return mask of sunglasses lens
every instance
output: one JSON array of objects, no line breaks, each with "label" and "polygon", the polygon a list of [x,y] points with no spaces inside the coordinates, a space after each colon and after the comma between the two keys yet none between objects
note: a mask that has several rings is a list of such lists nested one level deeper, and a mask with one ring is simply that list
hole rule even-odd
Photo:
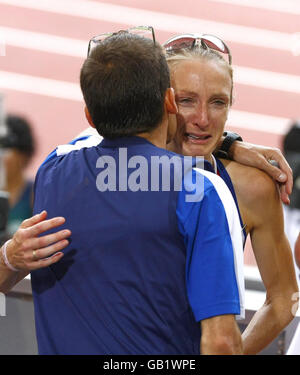
[{"label": "sunglasses lens", "polygon": [[130,32],[128,33],[139,35],[139,36],[151,39],[153,39],[152,36],[152,29],[150,27],[146,27],[140,26],[142,27],[136,27],[128,29],[127,32]]},{"label": "sunglasses lens", "polygon": [[203,35],[202,37],[202,41],[210,48],[214,49],[220,52],[228,54],[229,53],[228,49],[222,41],[218,38],[212,35]]},{"label": "sunglasses lens", "polygon": [[195,38],[191,37],[179,37],[181,38],[174,39],[169,41],[164,44],[164,47],[167,52],[181,49],[192,48],[195,42]]},{"label": "sunglasses lens", "polygon": [[152,27],[148,26],[139,26],[137,27],[130,28],[126,30],[119,30],[118,32],[112,33],[106,33],[96,36],[90,40],[88,50],[88,55],[90,55],[91,51],[100,43],[107,38],[113,35],[130,33],[131,34],[135,34],[153,40],[154,43],[155,41],[154,31]]},{"label": "sunglasses lens", "polygon": [[182,49],[193,49],[194,47],[202,44],[203,47],[207,47],[209,48],[228,55],[229,63],[231,66],[232,58],[229,49],[223,41],[214,35],[194,33],[195,34],[187,34],[179,35],[168,40],[163,46],[168,54],[168,52],[176,51]]}]

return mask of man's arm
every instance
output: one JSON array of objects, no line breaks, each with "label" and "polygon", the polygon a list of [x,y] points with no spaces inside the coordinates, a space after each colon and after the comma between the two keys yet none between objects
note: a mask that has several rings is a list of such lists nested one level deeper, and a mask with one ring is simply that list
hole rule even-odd
[{"label": "man's arm", "polygon": [[230,315],[223,315],[214,317],[207,319],[201,320],[201,334],[202,332],[200,350],[201,348],[201,354],[206,355],[226,355],[243,354],[243,350],[242,343],[241,334],[235,319],[234,315],[228,314]]},{"label": "man's arm", "polygon": [[[23,221],[20,227],[14,235],[11,241],[7,244],[6,253],[6,262],[1,251],[0,254],[0,292],[4,293],[8,293],[14,285],[24,278],[30,271],[48,266],[57,262],[62,258],[63,254],[61,250],[67,246],[69,242],[66,240],[72,233],[68,230],[62,230],[55,233],[39,237],[39,235],[51,229],[53,229],[63,224],[66,220],[60,216],[46,221],[47,211],[43,212],[28,219]],[[9,265],[18,270],[18,272],[11,270],[6,263],[8,261]]]},{"label": "man's arm", "polygon": [[252,246],[259,270],[266,289],[266,300],[263,306],[256,312],[242,336],[244,349],[244,354],[254,354],[259,352],[278,336],[282,330],[293,318],[293,310],[295,302],[293,298],[294,293],[298,291],[293,262],[291,249],[284,233],[284,228],[282,207],[277,189],[273,181],[265,174],[256,171],[255,176],[251,176],[253,191],[244,192],[249,196],[243,199],[248,199],[248,215],[251,210],[250,218],[251,236]]},{"label": "man's arm", "polygon": [[[223,180],[218,176],[210,172],[197,170],[195,179],[190,178],[184,182],[197,181],[197,177],[203,175],[204,180],[202,185],[199,181],[203,195],[195,195],[201,200],[189,201],[185,200],[187,191],[180,192],[177,206],[178,226],[185,240],[186,248],[186,284],[188,299],[196,321],[201,322],[202,334],[200,345],[200,353],[203,349],[205,354],[237,354],[242,352],[241,345],[241,335],[236,325],[234,315],[244,316],[244,291],[243,254],[241,230],[238,213],[232,195]],[[185,185],[184,186],[189,192],[193,191]]]},{"label": "man's arm", "polygon": [[[293,173],[282,153],[279,149],[263,146],[251,144],[251,143],[235,141],[231,146],[228,154],[231,160],[233,160],[241,164],[257,168],[265,172],[275,180],[279,184],[281,200],[286,204],[290,204],[289,195],[291,194],[293,185]],[[274,160],[278,163],[278,167],[275,166],[269,163],[269,160]],[[218,145],[219,149],[225,137],[223,135]]]}]

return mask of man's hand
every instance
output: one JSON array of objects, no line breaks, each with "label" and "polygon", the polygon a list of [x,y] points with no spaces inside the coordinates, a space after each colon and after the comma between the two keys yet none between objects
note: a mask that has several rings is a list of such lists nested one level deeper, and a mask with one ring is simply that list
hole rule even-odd
[{"label": "man's hand", "polygon": [[63,230],[50,234],[38,237],[40,234],[64,224],[65,220],[63,217],[56,217],[46,221],[47,213],[48,212],[45,211],[28,219],[23,221],[23,222],[7,246],[7,258],[10,264],[16,269],[24,271],[30,271],[48,266],[57,262],[62,258],[63,253],[59,251],[66,247],[69,243],[67,239],[71,234],[70,230]]},{"label": "man's hand", "polygon": [[[290,203],[289,196],[291,194],[293,185],[293,173],[282,153],[279,149],[256,145],[245,142],[235,141],[230,149],[230,158],[238,163],[257,168],[264,171],[274,179],[276,180],[279,185],[281,199],[283,203],[288,204]],[[273,160],[277,162],[279,167],[270,164],[270,160]]]}]

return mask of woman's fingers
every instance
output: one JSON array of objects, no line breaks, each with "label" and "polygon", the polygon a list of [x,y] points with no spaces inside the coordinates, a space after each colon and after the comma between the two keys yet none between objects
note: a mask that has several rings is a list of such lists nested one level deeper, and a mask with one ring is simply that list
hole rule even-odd
[{"label": "woman's fingers", "polygon": [[43,233],[47,231],[55,228],[65,223],[65,218],[63,217],[57,217],[47,220],[45,220],[25,229],[24,230],[25,234],[24,235],[25,238],[29,238],[36,237]]},{"label": "woman's fingers", "polygon": [[65,229],[53,233],[45,234],[46,231],[52,230],[65,223],[65,217],[57,217],[47,220],[46,221],[47,211],[42,211],[40,214],[36,215],[29,219],[23,221],[20,227],[14,235],[7,247],[7,256],[8,260],[13,267],[20,270],[32,270],[47,266],[57,262],[63,255],[63,253],[58,253],[69,244],[67,238],[71,236],[71,230]]},{"label": "woman's fingers", "polygon": [[40,213],[33,216],[32,217],[25,220],[24,220],[20,226],[20,228],[24,228],[24,229],[32,226],[37,223],[42,221],[46,219],[47,215],[47,212],[45,210]]}]

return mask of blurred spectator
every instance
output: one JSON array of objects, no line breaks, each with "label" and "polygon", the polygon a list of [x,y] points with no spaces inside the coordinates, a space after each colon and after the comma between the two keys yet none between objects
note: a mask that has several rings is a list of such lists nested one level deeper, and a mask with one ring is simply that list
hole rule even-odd
[{"label": "blurred spectator", "polygon": [[[290,206],[284,206],[286,234],[290,242],[291,248],[294,249],[294,259],[298,283],[300,287],[300,208],[300,120],[294,122],[285,137],[284,136],[283,147],[285,156],[293,171],[293,180],[294,184],[293,191],[290,197]],[[300,355],[300,323],[299,323],[287,352],[288,355]]]},{"label": "blurred spectator", "polygon": [[[293,191],[290,197],[290,206],[284,206],[285,220],[285,231],[290,243],[292,249],[294,249],[297,237],[300,231],[300,120],[299,120],[292,123],[291,127],[285,136],[283,140],[283,148],[285,156],[287,160],[293,171],[293,180],[294,184],[293,187]],[[298,283],[300,286],[299,271],[299,267],[297,267]]]},{"label": "blurred spectator", "polygon": [[6,173],[6,184],[5,189],[9,194],[9,201],[10,209],[8,219],[7,232],[10,237],[16,231],[23,220],[31,216],[32,216],[32,195],[33,181],[26,178],[25,171],[35,151],[35,143],[30,125],[25,118],[13,115],[8,115],[6,118],[6,123],[8,134],[9,143],[4,154],[4,166]]}]

